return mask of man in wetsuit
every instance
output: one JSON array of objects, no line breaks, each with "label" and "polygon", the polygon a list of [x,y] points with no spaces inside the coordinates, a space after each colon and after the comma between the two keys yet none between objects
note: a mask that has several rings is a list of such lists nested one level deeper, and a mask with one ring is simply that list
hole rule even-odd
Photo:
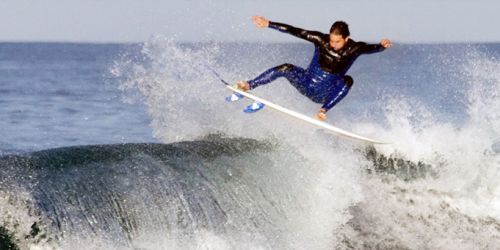
[{"label": "man in wetsuit", "polygon": [[330,33],[326,34],[320,32],[305,30],[281,23],[273,22],[261,16],[253,16],[252,19],[256,26],[262,28],[268,27],[283,32],[293,35],[311,42],[315,45],[315,52],[309,67],[306,69],[290,64],[285,64],[269,69],[253,80],[245,81],[241,81],[236,84],[238,88],[246,91],[268,83],[280,77],[284,77],[301,93],[306,96],[314,102],[324,104],[316,115],[317,120],[326,120],[326,112],[345,97],[353,84],[352,78],[345,74],[354,62],[360,55],[380,52],[392,45],[391,41],[387,39],[382,39],[380,44],[367,44],[363,42],[356,42],[349,38],[350,33],[347,24],[342,21],[337,21],[331,26]]}]

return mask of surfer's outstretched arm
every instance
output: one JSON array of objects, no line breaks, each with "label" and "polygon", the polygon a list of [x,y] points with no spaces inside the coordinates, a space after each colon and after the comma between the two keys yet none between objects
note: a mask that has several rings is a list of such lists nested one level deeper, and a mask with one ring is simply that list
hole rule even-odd
[{"label": "surfer's outstretched arm", "polygon": [[283,23],[273,22],[261,16],[253,16],[252,19],[256,26],[262,28],[268,27],[282,32],[290,34],[308,41],[315,43],[320,43],[325,34],[317,31],[312,31],[306,30],[289,25]]},{"label": "surfer's outstretched arm", "polygon": [[368,54],[377,53],[383,51],[387,48],[389,48],[392,46],[392,42],[390,40],[386,39],[382,39],[380,43],[378,44],[367,44],[363,42],[357,42],[355,46],[356,47],[358,48],[358,53],[361,54]]}]

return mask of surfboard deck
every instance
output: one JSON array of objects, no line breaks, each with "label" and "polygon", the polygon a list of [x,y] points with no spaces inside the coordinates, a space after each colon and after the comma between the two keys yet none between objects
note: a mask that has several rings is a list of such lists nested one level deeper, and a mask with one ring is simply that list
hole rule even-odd
[{"label": "surfboard deck", "polygon": [[226,83],[227,88],[232,91],[242,95],[252,100],[265,104],[266,106],[282,113],[298,119],[315,126],[345,137],[358,140],[366,143],[379,144],[392,144],[389,142],[385,142],[377,140],[372,139],[349,132],[322,121],[313,118],[292,110],[283,107],[247,92],[238,89]]}]

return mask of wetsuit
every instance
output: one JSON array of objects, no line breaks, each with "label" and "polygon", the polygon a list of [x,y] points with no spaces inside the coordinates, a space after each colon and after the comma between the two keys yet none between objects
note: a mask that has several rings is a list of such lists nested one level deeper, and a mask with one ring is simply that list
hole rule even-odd
[{"label": "wetsuit", "polygon": [[274,22],[269,22],[269,28],[275,29],[279,31],[287,33],[311,42],[315,45],[315,51],[311,62],[307,69],[302,68],[291,64],[285,64],[269,69],[254,79],[247,81],[252,89],[258,86],[266,84],[274,80],[279,77],[284,77],[301,93],[306,96],[314,102],[323,104],[322,108],[327,111],[335,105],[346,96],[352,84],[352,77],[344,75],[348,70],[356,59],[363,54],[368,54],[382,51],[386,48],[379,44],[367,44],[363,42],[356,42],[349,39],[341,50],[337,51],[330,47],[329,42],[329,34],[325,34],[317,31],[308,31],[285,24]]}]

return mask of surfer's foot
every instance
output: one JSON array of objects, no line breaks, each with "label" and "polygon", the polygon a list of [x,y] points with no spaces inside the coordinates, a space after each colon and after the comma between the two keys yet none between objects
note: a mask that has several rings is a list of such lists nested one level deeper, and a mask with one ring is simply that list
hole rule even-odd
[{"label": "surfer's foot", "polygon": [[322,108],[323,109],[320,109],[318,113],[317,113],[315,117],[316,119],[321,121],[325,121],[327,117],[326,116],[326,110]]},{"label": "surfer's foot", "polygon": [[250,90],[250,86],[249,83],[248,83],[244,81],[239,81],[236,83],[236,87],[241,90],[244,91],[246,91]]}]

